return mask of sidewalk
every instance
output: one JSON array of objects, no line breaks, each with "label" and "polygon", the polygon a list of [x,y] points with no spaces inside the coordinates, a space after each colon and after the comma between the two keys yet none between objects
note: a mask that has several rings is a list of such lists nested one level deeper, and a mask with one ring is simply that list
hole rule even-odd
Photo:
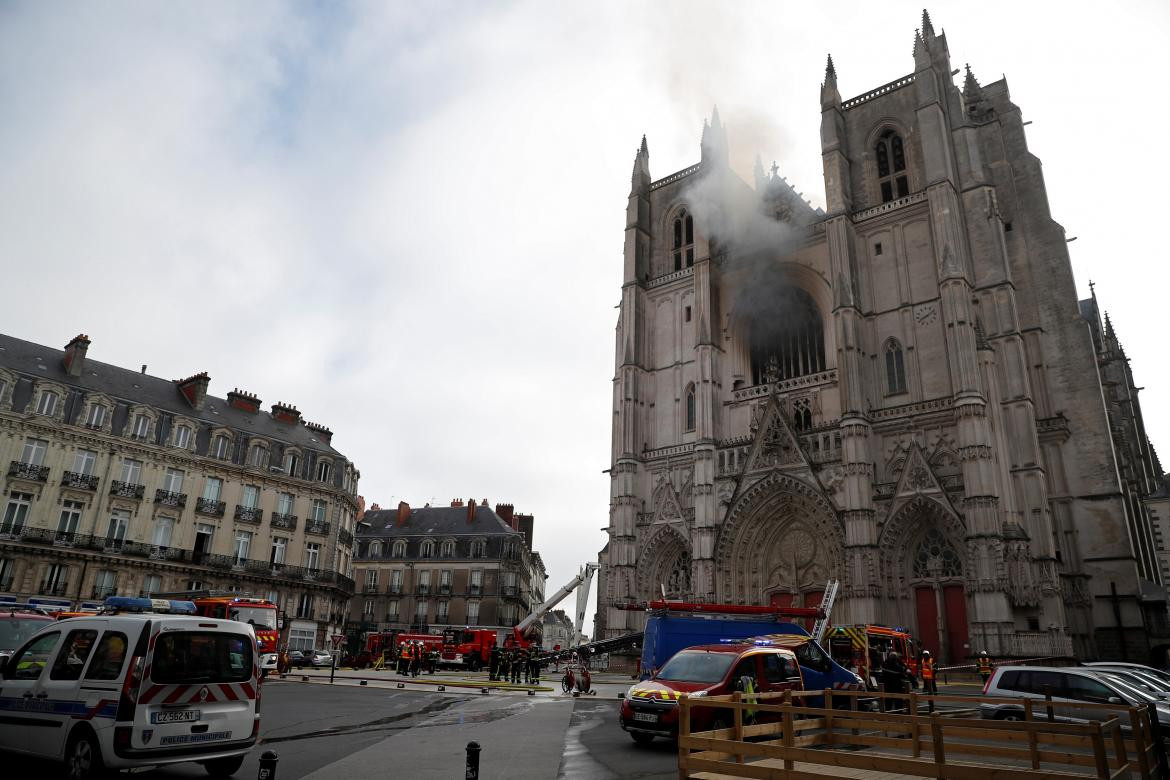
[{"label": "sidewalk", "polygon": [[564,739],[573,710],[573,701],[524,697],[509,699],[506,704],[500,699],[476,699],[465,703],[458,710],[439,713],[408,729],[306,776],[303,780],[334,780],[353,777],[462,777],[466,764],[466,744],[474,739],[481,747],[479,777],[485,780],[544,780],[557,777],[564,748]]}]

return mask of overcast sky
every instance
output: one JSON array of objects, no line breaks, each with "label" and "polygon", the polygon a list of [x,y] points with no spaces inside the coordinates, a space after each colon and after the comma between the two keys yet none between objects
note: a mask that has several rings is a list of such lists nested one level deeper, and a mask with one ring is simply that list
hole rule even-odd
[{"label": "overcast sky", "polygon": [[[91,335],[90,357],[173,379],[206,369],[216,396],[239,386],[270,402],[285,401],[335,431],[334,445],[358,464],[367,502],[445,503],[455,496],[509,503],[536,516],[535,543],[548,565],[550,594],[603,546],[608,519],[610,394],[626,199],[633,154],[646,132],[655,179],[697,162],[700,129],[714,102],[729,130],[733,165],[747,178],[757,152],[817,205],[824,204],[819,143],[819,86],[831,51],[845,99],[910,73],[920,4],[595,2],[582,3],[0,3],[0,251],[1,331],[59,348],[80,331]],[[934,28],[946,31],[955,68],[969,62],[985,85],[1006,73],[1013,100],[1023,109],[1031,150],[1042,159],[1053,216],[1066,227],[1079,289],[1093,279],[1132,361],[1153,443],[1170,455],[1170,364],[1165,360],[1167,263],[1160,203],[1170,171],[1162,148],[1170,118],[1164,87],[1170,13],[1167,2],[1041,4],[1016,2],[932,4]]]}]

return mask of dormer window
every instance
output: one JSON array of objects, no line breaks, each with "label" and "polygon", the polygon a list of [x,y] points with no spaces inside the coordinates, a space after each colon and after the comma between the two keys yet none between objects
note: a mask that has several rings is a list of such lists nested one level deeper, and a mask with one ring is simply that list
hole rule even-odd
[{"label": "dormer window", "polygon": [[317,467],[317,481],[324,482],[329,482],[331,478],[331,463],[327,461],[323,460],[318,462]]},{"label": "dormer window", "polygon": [[86,420],[86,427],[93,429],[100,429],[103,425],[106,418],[107,408],[102,404],[94,402],[90,404]]},{"label": "dormer window", "polygon": [[59,396],[56,392],[49,390],[42,390],[38,399],[37,410],[38,415],[51,417],[55,415],[59,401]]},{"label": "dormer window", "polygon": [[892,130],[887,130],[879,139],[875,148],[879,185],[883,204],[898,198],[906,197],[909,193],[904,147],[902,138]]},{"label": "dormer window", "polygon": [[420,558],[434,558],[435,546],[433,541],[428,539],[423,542],[420,548]]},{"label": "dormer window", "polygon": [[295,452],[289,451],[285,453],[283,464],[283,469],[286,474],[291,477],[295,477],[299,476],[300,466],[300,456]]},{"label": "dormer window", "polygon": [[140,413],[135,416],[132,431],[132,438],[144,441],[148,438],[151,420],[145,413]]},{"label": "dormer window", "polygon": [[262,443],[253,443],[250,450],[249,457],[249,464],[253,467],[262,469],[267,466],[269,458],[268,450]]},{"label": "dormer window", "polygon": [[675,272],[683,269],[685,261],[685,267],[693,267],[694,259],[694,232],[693,217],[683,208],[673,222],[673,238],[672,247],[674,267]]},{"label": "dormer window", "polygon": [[405,540],[397,540],[393,543],[392,550],[392,557],[398,558],[405,557],[406,554],[407,544]]},{"label": "dormer window", "polygon": [[189,449],[191,438],[191,428],[186,425],[178,425],[174,430],[174,446],[181,449]]},{"label": "dormer window", "polygon": [[381,542],[375,541],[370,543],[368,554],[369,557],[374,558],[381,557],[382,551]]},{"label": "dormer window", "polygon": [[482,558],[486,557],[486,540],[478,539],[472,542],[470,549],[470,556],[473,558]]},{"label": "dormer window", "polygon": [[455,553],[455,541],[450,539],[443,541],[440,550],[440,555],[443,557],[453,557]]},{"label": "dormer window", "polygon": [[219,434],[214,437],[212,448],[212,455],[217,459],[224,460],[228,457],[230,446],[230,441],[227,435],[223,434]]}]

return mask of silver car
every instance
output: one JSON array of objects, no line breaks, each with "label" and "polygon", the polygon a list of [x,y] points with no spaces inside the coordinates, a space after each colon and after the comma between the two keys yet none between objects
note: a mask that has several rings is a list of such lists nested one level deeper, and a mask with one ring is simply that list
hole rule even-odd
[{"label": "silver car", "polygon": [[[1115,716],[1118,712],[1111,707],[1093,708],[1062,706],[1072,702],[1086,702],[1107,705],[1138,706],[1155,703],[1161,721],[1170,722],[1170,704],[1104,670],[1094,670],[1083,667],[1061,668],[1022,666],[1002,666],[996,668],[984,694],[989,697],[1033,699],[1034,717],[1045,717],[1046,695],[1051,696],[1053,718],[1065,722],[1103,721]],[[1008,720],[1022,720],[1024,716],[1023,704],[1005,703],[980,703],[980,715],[985,718]]]}]

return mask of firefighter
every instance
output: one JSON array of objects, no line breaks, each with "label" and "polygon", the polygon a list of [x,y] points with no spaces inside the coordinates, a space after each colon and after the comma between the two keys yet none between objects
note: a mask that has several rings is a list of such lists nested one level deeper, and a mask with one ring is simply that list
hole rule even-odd
[{"label": "firefighter", "polygon": [[422,672],[422,667],[424,660],[425,649],[421,641],[416,641],[412,658],[412,677],[418,677]]},{"label": "firefighter", "polygon": [[[906,685],[910,676],[908,671],[899,654],[895,651],[891,651],[886,655],[881,668],[881,676],[885,693],[903,694],[907,692]],[[886,710],[903,707],[903,703],[901,699],[886,699]]]},{"label": "firefighter", "polygon": [[408,655],[409,649],[405,643],[397,646],[396,668],[397,674],[404,677],[408,671]]},{"label": "firefighter", "polygon": [[[934,696],[938,694],[937,686],[935,678],[935,661],[929,650],[923,650],[920,664],[923,683],[923,694]],[[930,704],[931,711],[933,711],[933,700]]]},{"label": "firefighter", "polygon": [[534,651],[529,660],[529,684],[539,684],[540,674],[540,664]]},{"label": "firefighter", "polygon": [[439,660],[439,653],[433,646],[427,656],[428,666],[428,674],[434,675],[437,669]]},{"label": "firefighter", "polygon": [[990,659],[986,650],[982,650],[977,661],[978,672],[985,687],[992,673],[992,667]]},{"label": "firefighter", "polygon": [[501,660],[501,652],[499,646],[493,645],[490,650],[489,657],[489,680],[494,681],[498,679]]}]

